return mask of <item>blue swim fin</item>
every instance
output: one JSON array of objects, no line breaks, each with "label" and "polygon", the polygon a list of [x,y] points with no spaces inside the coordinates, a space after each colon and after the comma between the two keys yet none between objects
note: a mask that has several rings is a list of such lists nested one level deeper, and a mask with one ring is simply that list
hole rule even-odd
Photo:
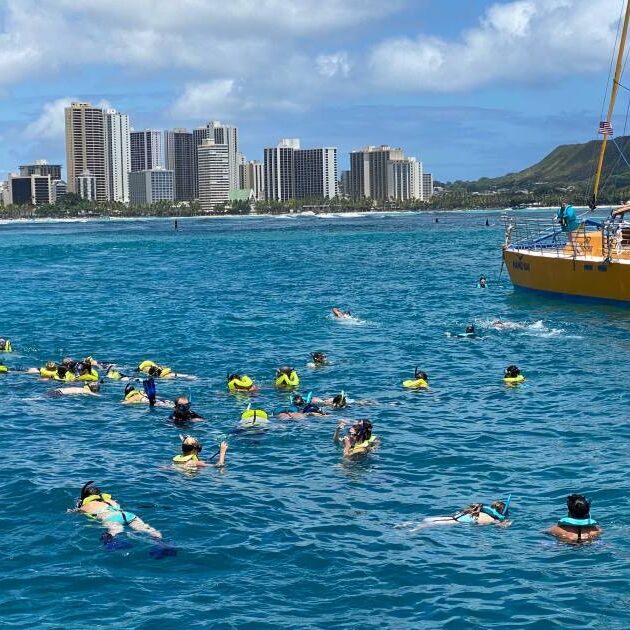
[{"label": "blue swim fin", "polygon": [[146,394],[149,400],[150,406],[154,406],[156,401],[156,387],[154,379],[152,377],[143,381],[143,387]]},{"label": "blue swim fin", "polygon": [[114,537],[110,532],[106,532],[101,535],[100,539],[103,543],[104,547],[107,551],[114,551],[128,549],[132,547],[131,543],[125,540]]}]

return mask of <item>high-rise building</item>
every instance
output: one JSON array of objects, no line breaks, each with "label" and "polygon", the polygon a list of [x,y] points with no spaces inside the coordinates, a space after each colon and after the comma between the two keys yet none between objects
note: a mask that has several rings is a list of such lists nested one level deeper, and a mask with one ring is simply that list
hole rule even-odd
[{"label": "high-rise building", "polygon": [[61,180],[61,165],[57,164],[50,164],[45,160],[36,160],[34,163],[20,166],[19,169],[21,176],[39,175],[42,176],[50,175],[52,180]]},{"label": "high-rise building", "polygon": [[193,134],[184,129],[174,129],[176,130],[164,132],[165,163],[166,169],[174,171],[174,192],[176,201],[190,201],[194,199],[195,172],[194,167],[194,153]]},{"label": "high-rise building", "polygon": [[130,131],[131,171],[139,171],[148,170],[165,167],[164,156],[164,152],[162,140],[162,132],[154,130],[145,130],[141,131]]},{"label": "high-rise building", "polygon": [[254,191],[254,196],[256,201],[264,200],[264,177],[263,164],[259,161],[248,161],[239,166],[240,174],[240,189],[250,189]]},{"label": "high-rise building", "polygon": [[67,192],[67,183],[62,180],[52,180],[51,190],[52,194],[51,195],[52,201],[55,202],[61,199]]},{"label": "high-rise building", "polygon": [[268,200],[285,201],[295,197],[295,163],[294,156],[295,150],[300,148],[300,143],[299,139],[284,139],[274,148],[264,148],[264,183],[265,197]]},{"label": "high-rise building", "polygon": [[401,200],[418,199],[422,199],[422,164],[413,158],[407,158],[394,160],[390,160],[388,164],[388,198]]},{"label": "high-rise building", "polygon": [[228,144],[217,144],[213,138],[206,138],[198,148],[198,168],[199,198],[202,210],[207,213],[217,206],[228,201],[231,188],[229,150]]},{"label": "high-rise building", "polygon": [[76,177],[74,187],[76,194],[86,200],[93,201],[97,200],[98,191],[97,187],[98,183],[96,177],[91,174],[89,170],[86,170]]},{"label": "high-rise building", "polygon": [[194,155],[193,157],[195,178],[194,186],[195,194],[195,198],[200,198],[198,172],[198,150],[205,139],[213,139],[216,145],[226,145],[228,149],[230,190],[239,190],[239,143],[238,128],[234,126],[223,124],[219,121],[211,121],[204,127],[198,128],[193,130]]},{"label": "high-rise building", "polygon": [[294,153],[295,183],[295,198],[326,198],[331,199],[337,195],[337,148],[329,148],[297,149]]},{"label": "high-rise building", "polygon": [[120,113],[113,109],[106,109],[104,113],[105,119],[108,186],[108,199],[112,201],[129,203],[129,191],[128,176],[131,166],[130,135],[129,117],[125,114]]},{"label": "high-rise building", "polygon": [[339,185],[340,190],[339,191],[340,194],[346,196],[350,195],[351,190],[350,179],[351,174],[350,170],[342,170]]},{"label": "high-rise building", "polygon": [[432,197],[434,193],[434,186],[433,177],[431,173],[422,173],[422,199],[426,201]]},{"label": "high-rise building", "polygon": [[94,107],[88,102],[74,102],[65,109],[66,160],[68,188],[69,192],[77,192],[77,180],[85,171],[89,171],[96,181],[96,201],[108,201],[109,181],[107,151],[107,134],[104,110]]},{"label": "high-rise building", "polygon": [[174,201],[174,171],[160,168],[142,170],[129,173],[130,197],[130,205],[139,205],[152,204],[160,201]]},{"label": "high-rise building", "polygon": [[51,203],[52,199],[51,183],[52,183],[50,175],[31,175],[25,176],[13,174],[9,174],[8,183],[8,196],[9,203],[17,205],[27,205],[36,206]]}]

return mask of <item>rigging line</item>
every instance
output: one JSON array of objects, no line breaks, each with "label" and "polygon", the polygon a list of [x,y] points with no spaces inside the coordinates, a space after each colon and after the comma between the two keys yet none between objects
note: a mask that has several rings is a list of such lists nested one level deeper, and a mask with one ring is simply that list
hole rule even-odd
[{"label": "rigging line", "polygon": [[614,138],[610,138],[615,146],[619,152],[619,153],[621,157],[624,161],[627,167],[630,169],[630,164],[623,153],[621,149]]},{"label": "rigging line", "polygon": [[600,113],[600,120],[603,119],[604,110],[605,110],[609,87],[611,82],[612,71],[617,48],[617,43],[619,39],[625,2],[627,0],[621,0],[621,5],[620,14],[618,22],[616,35],[612,53],[608,76],[604,96],[602,101],[602,105]]}]

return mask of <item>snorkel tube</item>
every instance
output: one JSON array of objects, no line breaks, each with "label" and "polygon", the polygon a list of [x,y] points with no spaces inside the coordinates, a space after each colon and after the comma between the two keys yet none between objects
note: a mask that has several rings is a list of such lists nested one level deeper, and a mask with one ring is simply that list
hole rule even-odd
[{"label": "snorkel tube", "polygon": [[502,515],[506,518],[507,518],[512,495],[510,493],[507,498],[505,502],[504,511],[503,509]]}]

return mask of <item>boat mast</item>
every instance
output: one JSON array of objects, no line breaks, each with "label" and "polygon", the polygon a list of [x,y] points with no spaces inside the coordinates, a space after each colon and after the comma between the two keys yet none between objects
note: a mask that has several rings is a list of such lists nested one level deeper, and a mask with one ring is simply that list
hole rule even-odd
[{"label": "boat mast", "polygon": [[[606,121],[608,124],[607,129],[610,129],[610,125],[613,113],[623,66],[623,58],[628,28],[630,20],[630,0],[627,3],[623,27],[621,35],[614,78],[612,87],[610,101]],[[593,192],[593,206],[596,204],[608,138],[608,134],[605,128],[599,155],[599,159],[595,176]]]}]

